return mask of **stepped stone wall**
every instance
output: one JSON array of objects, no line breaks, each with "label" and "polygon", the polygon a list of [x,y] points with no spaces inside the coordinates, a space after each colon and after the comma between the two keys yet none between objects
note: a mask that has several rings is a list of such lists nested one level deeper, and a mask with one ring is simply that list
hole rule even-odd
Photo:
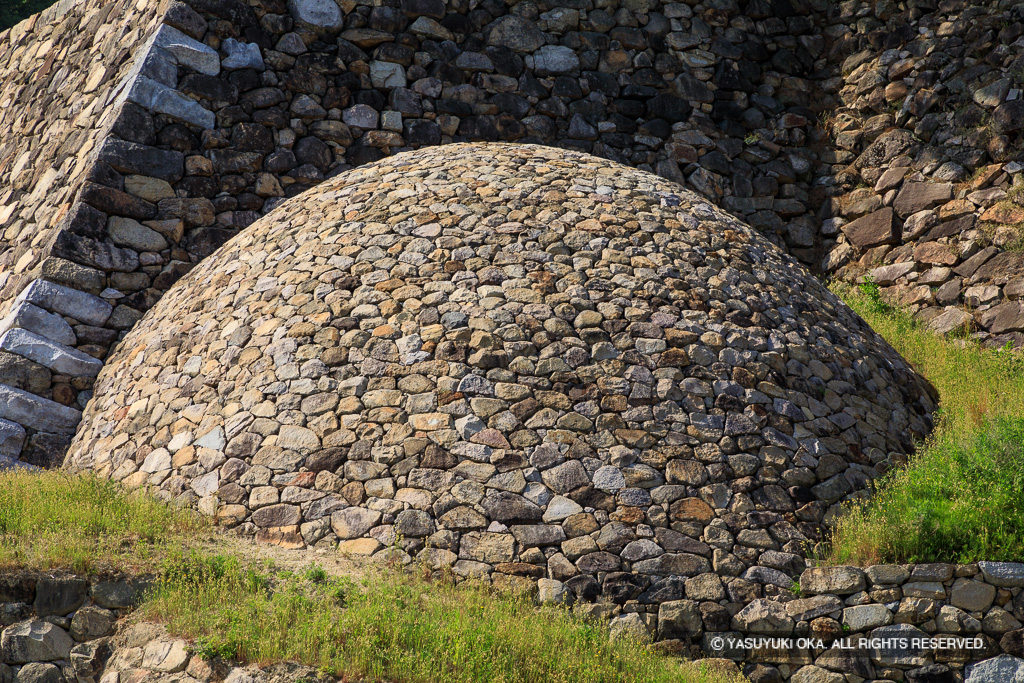
[{"label": "stepped stone wall", "polygon": [[103,356],[116,337],[111,304],[100,298],[107,277],[74,242],[94,243],[105,227],[94,219],[98,213],[80,200],[81,193],[100,187],[90,156],[108,137],[120,82],[127,76],[148,33],[154,30],[159,14],[158,2],[80,2],[64,1],[0,34],[0,464],[17,458],[45,466],[59,460],[78,422]]}]

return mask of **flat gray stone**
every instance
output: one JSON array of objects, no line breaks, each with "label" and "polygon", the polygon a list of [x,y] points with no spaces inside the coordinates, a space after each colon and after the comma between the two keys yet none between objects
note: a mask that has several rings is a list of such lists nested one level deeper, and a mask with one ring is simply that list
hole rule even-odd
[{"label": "flat gray stone", "polygon": [[1024,683],[1024,660],[1007,654],[999,656],[967,666],[965,670],[966,674],[965,683]]},{"label": "flat gray stone", "polygon": [[288,8],[295,21],[308,27],[332,31],[341,29],[343,25],[342,12],[334,0],[289,0]]},{"label": "flat gray stone", "polygon": [[800,578],[800,587],[803,592],[814,594],[827,594],[846,595],[858,592],[865,589],[865,579],[864,572],[858,568],[842,566],[844,567],[824,567],[810,568],[804,571]]},{"label": "flat gray stone", "polygon": [[227,70],[233,70],[249,68],[260,70],[265,70],[265,64],[259,46],[254,43],[244,43],[228,37],[220,46],[227,55],[221,62],[222,67]]},{"label": "flat gray stone", "polygon": [[204,129],[213,129],[216,122],[216,117],[214,113],[203,108],[199,103],[180,92],[145,76],[140,76],[132,82],[127,95],[127,99],[153,112],[163,114],[175,119],[191,124]]},{"label": "flat gray stone", "polygon": [[902,263],[892,264],[876,268],[871,271],[871,275],[877,285],[882,286],[887,286],[893,284],[901,277],[915,270],[917,265],[914,261],[908,261]]},{"label": "flat gray stone", "polygon": [[118,216],[111,216],[107,222],[108,233],[115,244],[131,248],[141,252],[159,252],[169,246],[165,238],[159,233],[130,218]]},{"label": "flat gray stone", "polygon": [[762,599],[757,599],[750,603],[733,617],[733,627],[737,630],[759,634],[777,634],[784,635],[792,633],[795,625],[794,621],[787,613],[786,608],[782,604]]},{"label": "flat gray stone", "polygon": [[867,604],[848,607],[843,610],[842,623],[853,632],[858,632],[883,626],[892,623],[893,616],[891,611],[881,604]]},{"label": "flat gray stone", "polygon": [[114,307],[102,299],[96,296],[44,280],[35,280],[22,291],[15,301],[15,305],[23,300],[50,311],[73,318],[88,325],[102,326],[110,316]]},{"label": "flat gray stone", "polygon": [[0,348],[29,359],[60,373],[75,377],[96,377],[103,366],[103,362],[76,349],[59,344],[37,334],[21,328],[7,330],[0,338]]},{"label": "flat gray stone", "polygon": [[50,313],[35,305],[27,302],[20,302],[0,323],[0,334],[14,328],[23,328],[58,343],[70,346],[76,344],[77,338],[71,326],[58,315]]},{"label": "flat gray stone", "polygon": [[1024,586],[1024,563],[996,562],[982,561],[977,564],[981,570],[986,581],[994,586],[1005,587],[1015,587]]},{"label": "flat gray stone", "polygon": [[950,308],[934,318],[928,323],[928,327],[938,334],[948,334],[952,332],[960,331],[969,329],[972,325],[974,321],[973,317],[964,310],[957,308]]},{"label": "flat gray stone", "polygon": [[359,128],[366,129],[375,129],[379,121],[379,115],[377,111],[368,105],[364,104],[357,104],[342,111],[342,119],[345,124]]},{"label": "flat gray stone", "polygon": [[553,75],[566,74],[579,69],[580,65],[579,58],[571,48],[557,45],[544,45],[533,54],[534,68],[538,75]]},{"label": "flat gray stone", "polygon": [[374,60],[369,63],[371,82],[375,88],[389,89],[405,87],[406,83],[406,79],[404,67],[400,64],[389,62]]},{"label": "flat gray stone", "polygon": [[217,51],[169,25],[162,24],[152,38],[153,44],[171,54],[178,65],[185,66],[204,74],[211,75],[217,75],[220,71],[220,58]]},{"label": "flat gray stone", "polygon": [[17,458],[20,454],[26,438],[26,431],[21,425],[4,419],[0,419],[0,455]]},{"label": "flat gray stone", "polygon": [[43,432],[73,435],[81,419],[81,413],[74,409],[18,389],[0,384],[0,418]]}]

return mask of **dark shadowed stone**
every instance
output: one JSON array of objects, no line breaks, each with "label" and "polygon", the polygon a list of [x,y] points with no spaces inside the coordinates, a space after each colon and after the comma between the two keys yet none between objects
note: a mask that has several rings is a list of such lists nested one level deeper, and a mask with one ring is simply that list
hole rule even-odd
[{"label": "dark shadowed stone", "polygon": [[60,683],[64,680],[60,670],[56,665],[47,663],[33,662],[22,667],[18,672],[16,676],[16,683]]},{"label": "dark shadowed stone", "polygon": [[883,244],[892,244],[898,242],[898,229],[895,222],[893,208],[887,207],[844,225],[842,229],[853,244],[860,249],[865,249]]},{"label": "dark shadowed stone", "polygon": [[1014,656],[1024,658],[1024,630],[1017,630],[1009,632],[1002,636],[999,644],[1003,651]]},{"label": "dark shadowed stone", "polygon": [[115,270],[121,272],[131,272],[138,268],[138,255],[133,250],[116,247],[110,243],[83,237],[66,230],[60,230],[53,244],[53,255],[83,265],[102,270]]},{"label": "dark shadowed stone", "polygon": [[98,153],[98,159],[107,163],[115,169],[123,173],[131,173],[156,177],[174,183],[184,176],[184,156],[181,151],[165,150],[119,139],[108,137],[104,142]]},{"label": "dark shadowed stone", "polygon": [[0,573],[0,603],[34,603],[37,579],[29,573],[20,573]]},{"label": "dark shadowed stone", "polygon": [[916,669],[910,670],[905,673],[905,680],[909,683],[954,683],[957,679],[953,671],[949,666],[942,664],[934,664]]},{"label": "dark shadowed stone", "polygon": [[526,522],[538,522],[542,520],[543,512],[541,508],[519,495],[509,492],[502,491],[488,494],[481,503],[486,513],[491,519],[505,523]]},{"label": "dark shadowed stone", "polygon": [[1002,103],[992,112],[991,125],[994,131],[999,134],[1014,133],[1024,128],[1024,100],[1019,99]]},{"label": "dark shadowed stone", "polygon": [[546,39],[543,33],[533,22],[517,15],[509,15],[500,18],[488,27],[486,36],[488,45],[502,47],[507,47],[519,53],[530,53],[535,51],[546,43]]},{"label": "dark shadowed stone", "polygon": [[650,118],[659,118],[664,119],[672,123],[686,121],[692,110],[692,108],[687,100],[671,95],[665,94],[660,94],[647,101],[647,113]]},{"label": "dark shadowed stone", "polygon": [[140,220],[151,219],[157,215],[157,207],[151,203],[119,190],[87,181],[83,186],[80,195],[80,200],[109,215],[123,216]]}]

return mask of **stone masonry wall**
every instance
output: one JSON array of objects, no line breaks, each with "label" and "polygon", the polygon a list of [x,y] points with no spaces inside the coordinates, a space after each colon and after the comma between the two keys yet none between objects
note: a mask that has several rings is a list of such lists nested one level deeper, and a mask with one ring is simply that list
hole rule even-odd
[{"label": "stone masonry wall", "polygon": [[117,575],[88,576],[7,571],[0,574],[0,683],[116,683],[143,680],[164,683],[210,683],[214,681],[234,683],[285,683],[298,680],[334,681],[311,668],[293,664],[277,665],[261,671],[254,668],[244,669],[219,660],[208,662],[191,651],[187,641],[170,637],[163,627],[149,623],[128,621],[124,618],[138,602],[148,580]]},{"label": "stone masonry wall", "polygon": [[822,236],[828,249],[820,270],[851,281],[869,274],[887,297],[907,307],[938,332],[971,332],[991,346],[1021,345],[1024,337],[1024,184],[1020,130],[1024,129],[1024,5],[1012,2],[974,3],[928,0],[906,4],[841,2],[831,10],[829,62],[839,65],[842,73],[823,89],[837,96],[830,125],[834,142],[831,170],[822,170],[835,197],[822,208]]},{"label": "stone masonry wall", "polygon": [[[781,0],[775,3],[668,4],[641,2],[539,6],[418,0],[378,7],[355,3],[197,0],[169,4],[159,30],[135,26],[148,39],[115,91],[115,116],[109,132],[89,155],[89,177],[47,255],[50,269],[22,290],[37,274],[16,264],[4,296],[17,308],[0,326],[8,371],[0,388],[0,454],[43,466],[58,460],[90,394],[91,381],[114,341],[181,275],[237,231],[279,203],[341,170],[406,149],[464,140],[503,140],[555,144],[617,159],[685,183],[788,244],[807,260],[815,257],[815,222],[808,214],[813,153],[803,146],[815,136],[809,76],[822,66],[823,41],[812,34],[812,7]],[[10,33],[24,36],[24,23]]]},{"label": "stone masonry wall", "polygon": [[106,284],[107,273],[72,243],[92,244],[106,231],[98,213],[80,200],[102,187],[89,157],[107,136],[119,83],[126,77],[147,34],[153,31],[158,14],[157,2],[98,1],[83,4],[66,0],[0,34],[0,334],[0,462],[15,457],[45,465],[58,458],[74,430],[102,358],[117,335],[108,302],[98,297]]},{"label": "stone masonry wall", "polygon": [[[983,562],[970,565],[933,564],[811,568],[801,575],[799,597],[788,589],[769,600],[746,594],[711,573],[686,580],[685,596],[653,607],[637,601],[584,604],[585,611],[610,620],[612,637],[654,638],[660,650],[716,658],[721,668],[739,670],[753,682],[827,683],[905,681],[909,683],[999,683],[1017,680],[1024,672],[1024,564]],[[288,663],[262,670],[219,660],[208,662],[190,650],[188,641],[172,638],[158,625],[121,621],[138,601],[147,581],[128,577],[8,572],[0,574],[0,683],[115,683],[132,680],[251,683],[319,678],[310,668]],[[537,599],[544,604],[564,604],[556,582],[541,579]],[[786,650],[768,639],[821,640],[821,646]],[[768,640],[769,645],[758,648],[731,647],[730,639]],[[934,643],[937,647],[915,647],[909,643],[926,638],[961,638]],[[861,638],[875,639],[876,647],[855,647]],[[832,647],[836,642],[855,644],[854,650]]]},{"label": "stone masonry wall", "polygon": [[[740,2],[667,3],[651,0],[518,3],[407,0],[382,4],[312,0],[191,0],[131,7],[99,0],[76,8],[64,2],[0,35],[6,61],[4,131],[0,175],[0,457],[45,466],[58,462],[91,394],[92,381],[114,343],[185,272],[234,234],[283,200],[344,169],[407,149],[467,140],[535,142],[586,151],[658,173],[698,191],[827,273],[853,280],[866,273],[941,331],[973,329],[991,344],[1017,343],[1022,335],[1020,225],[1018,155],[1022,16],[1007,0],[969,7],[951,0],[904,3]],[[820,112],[836,112],[823,127]]]}]

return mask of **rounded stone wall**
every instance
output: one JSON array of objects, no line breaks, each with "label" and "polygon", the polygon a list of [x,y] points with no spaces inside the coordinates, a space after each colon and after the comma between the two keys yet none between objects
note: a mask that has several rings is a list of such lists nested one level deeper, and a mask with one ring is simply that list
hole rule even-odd
[{"label": "rounded stone wall", "polygon": [[[743,224],[672,182],[597,157],[537,146],[458,144],[404,153],[343,174],[279,207],[241,233],[184,278],[131,330],[104,367],[66,463],[192,504],[238,531],[284,545],[333,545],[358,554],[394,548],[464,576],[499,574],[559,580],[579,597],[653,603],[682,598],[684,577],[713,572],[725,578],[731,600],[748,601],[789,585],[841,501],[865,494],[873,478],[902,459],[931,426],[932,390],[882,339],[794,260]],[[721,581],[694,591],[724,591]]]}]

